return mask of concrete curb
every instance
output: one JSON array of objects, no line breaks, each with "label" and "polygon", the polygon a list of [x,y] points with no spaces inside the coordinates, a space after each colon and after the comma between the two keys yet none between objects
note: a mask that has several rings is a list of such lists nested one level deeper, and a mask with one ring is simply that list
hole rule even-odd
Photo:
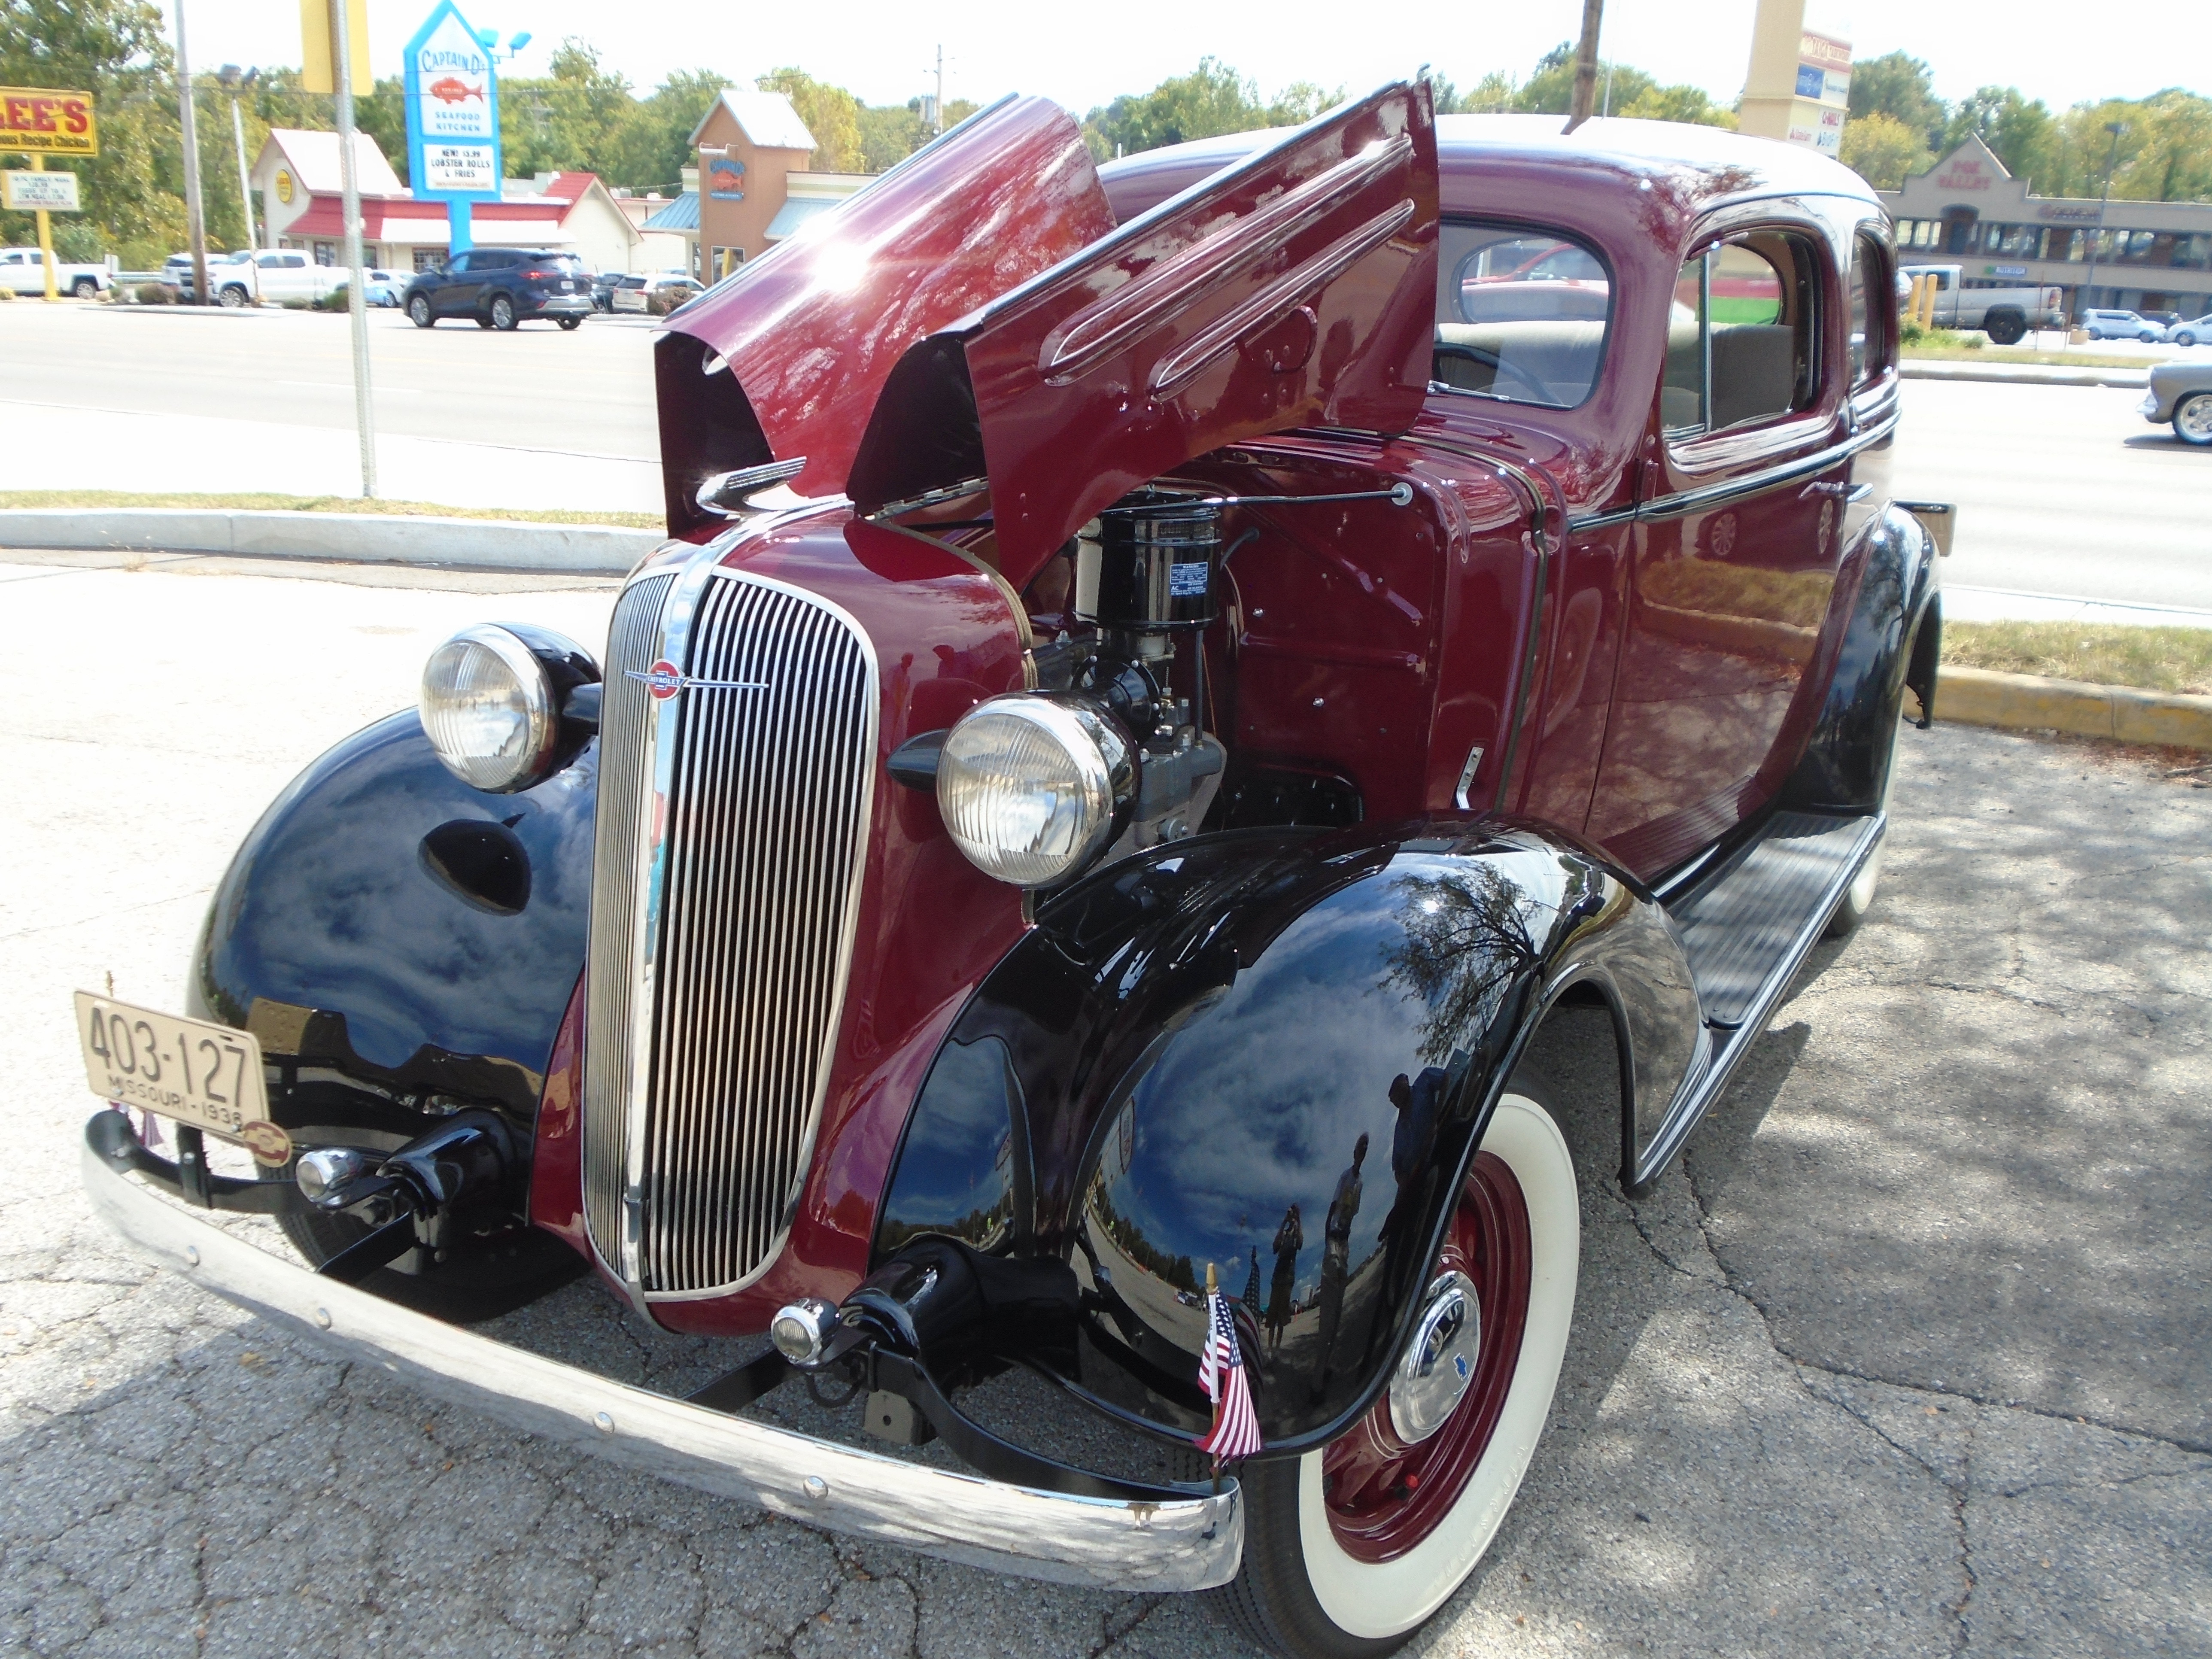
[{"label": "concrete curb", "polygon": [[23,549],[164,551],[582,574],[623,574],[667,538],[659,531],[616,526],[419,516],[277,511],[143,508],[0,510],[0,546]]},{"label": "concrete curb", "polygon": [[2130,743],[2212,750],[2212,696],[2166,694],[1946,665],[1940,669],[1936,705],[1938,720],[1957,723],[2111,738]]},{"label": "concrete curb", "polygon": [[1899,362],[1900,378],[2133,389],[2142,389],[2148,386],[2148,372],[2103,368],[2069,368],[2052,366],[1992,362],[1987,365],[1907,358]]}]

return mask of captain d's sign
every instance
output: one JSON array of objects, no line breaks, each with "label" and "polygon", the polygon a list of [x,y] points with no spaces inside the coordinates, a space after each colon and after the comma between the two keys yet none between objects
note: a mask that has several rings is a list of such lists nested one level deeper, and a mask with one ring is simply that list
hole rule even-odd
[{"label": "captain d's sign", "polygon": [[22,88],[0,88],[0,152],[87,156],[98,155],[97,131],[93,94],[88,92]]}]

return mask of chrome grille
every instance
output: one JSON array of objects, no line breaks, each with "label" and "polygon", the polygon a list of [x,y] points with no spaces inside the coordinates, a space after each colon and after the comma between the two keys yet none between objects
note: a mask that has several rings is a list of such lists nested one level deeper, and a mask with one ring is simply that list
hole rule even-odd
[{"label": "chrome grille", "polygon": [[634,584],[619,599],[611,624],[602,706],[585,1048],[584,1191],[586,1226],[601,1255],[612,1266],[622,1261],[628,1079],[633,1038],[633,983],[637,942],[640,851],[647,732],[653,716],[649,695],[629,673],[647,671],[656,659],[661,644],[661,609],[673,575],[659,575]]},{"label": "chrome grille", "polygon": [[[611,773],[603,762],[601,820],[633,826],[627,867],[597,866],[607,891],[595,905],[590,1038],[617,1045],[612,1058],[587,1055],[586,1175],[588,1219],[602,1257],[644,1296],[696,1296],[738,1286],[764,1268],[781,1243],[811,1148],[842,1000],[858,897],[877,728],[874,655],[854,623],[826,602],[779,584],[695,566],[659,604],[658,652],[696,684],[636,721],[620,800],[608,794]],[[657,841],[639,848],[634,826],[650,823],[655,775],[662,790]],[[642,939],[611,931],[643,915]],[[631,972],[601,981],[618,953]],[[602,860],[623,850],[608,837]]]}]

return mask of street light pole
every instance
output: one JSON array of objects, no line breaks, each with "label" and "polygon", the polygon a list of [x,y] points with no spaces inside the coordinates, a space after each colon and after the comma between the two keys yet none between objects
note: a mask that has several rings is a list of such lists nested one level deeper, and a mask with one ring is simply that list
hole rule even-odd
[{"label": "street light pole", "polygon": [[2106,124],[2106,130],[2111,137],[2095,234],[2090,246],[2090,252],[2086,276],[2075,308],[2075,325],[2079,327],[2082,312],[2094,281],[2097,263],[2102,243],[2102,232],[2108,206],[2112,173],[2115,168],[2118,143],[2127,130],[2127,123],[2116,121]]},{"label": "street light pole", "polygon": [[206,305],[210,299],[204,215],[197,144],[194,98],[188,58],[184,0],[175,0],[176,66],[190,251],[191,254],[196,304]]}]

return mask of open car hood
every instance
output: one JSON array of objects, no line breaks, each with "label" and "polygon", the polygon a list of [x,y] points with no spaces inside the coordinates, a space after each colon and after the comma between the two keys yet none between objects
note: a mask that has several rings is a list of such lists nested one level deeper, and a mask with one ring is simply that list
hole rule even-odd
[{"label": "open car hood", "polygon": [[[1328,425],[1394,433],[1411,426],[1426,395],[1435,301],[1437,191],[1433,117],[1425,83],[1396,83],[1330,112],[1117,228],[1073,122],[1045,100],[1011,100],[963,125],[753,267],[675,314],[671,326],[728,364],[766,448],[722,463],[807,457],[798,488],[811,495],[843,489],[863,512],[970,479],[988,478],[1002,573],[1018,586],[1095,511],[1224,443],[1302,426]],[[670,430],[670,357],[663,356],[663,436],[674,514],[683,434]]]}]

